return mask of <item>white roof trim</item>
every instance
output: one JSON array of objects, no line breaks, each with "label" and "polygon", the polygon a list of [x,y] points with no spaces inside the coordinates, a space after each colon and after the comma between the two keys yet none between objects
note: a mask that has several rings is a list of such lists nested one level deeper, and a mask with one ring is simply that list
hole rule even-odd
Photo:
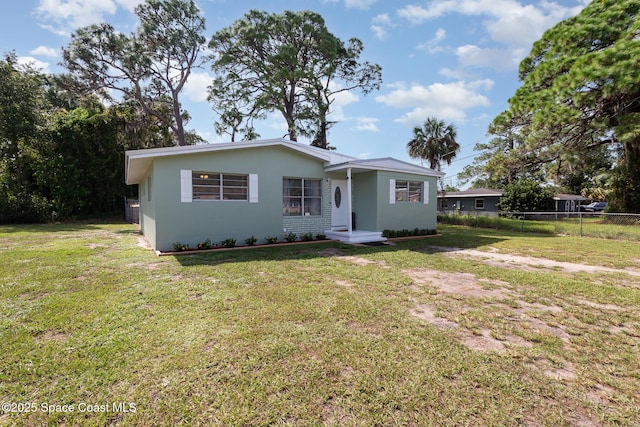
[{"label": "white roof trim", "polygon": [[273,146],[282,146],[323,161],[327,164],[348,161],[356,158],[304,144],[280,138],[278,139],[270,139],[223,143],[204,144],[187,146],[178,146],[148,149],[130,150],[125,152],[125,175],[127,184],[136,184],[140,182],[151,164],[154,158],[160,157],[203,153]]},{"label": "white roof trim", "polygon": [[444,193],[446,194],[438,194],[438,197],[442,198],[446,198],[450,197],[455,198],[467,198],[488,197],[500,197],[504,196],[500,193],[501,194],[495,193],[488,193],[468,194]]},{"label": "white roof trim", "polygon": [[377,170],[440,177],[443,173],[392,158],[368,159],[359,159],[355,157],[280,138],[226,143],[220,143],[135,150],[125,151],[125,179],[127,184],[139,184],[151,165],[154,158],[161,157],[243,149],[273,146],[282,146],[323,161],[327,172],[344,170],[351,168],[358,170]]},{"label": "white roof trim", "polygon": [[445,175],[444,173],[431,169],[399,160],[389,157],[384,158],[368,159],[357,159],[337,164],[333,164],[325,167],[325,171],[329,172],[338,171],[342,171],[350,168],[355,171],[374,170],[414,174],[427,176],[440,177]]}]

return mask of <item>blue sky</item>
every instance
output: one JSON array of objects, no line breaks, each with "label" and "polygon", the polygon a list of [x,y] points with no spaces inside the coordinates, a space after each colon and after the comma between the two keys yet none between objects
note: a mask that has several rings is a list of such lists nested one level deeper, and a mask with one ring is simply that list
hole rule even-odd
[{"label": "blue sky", "polygon": [[[556,23],[580,12],[589,2],[585,0],[530,1],[518,0],[270,0],[261,1],[231,0],[195,0],[207,22],[206,38],[240,18],[252,8],[277,13],[287,10],[311,10],[323,15],[329,30],[344,41],[357,36],[365,46],[361,59],[382,65],[383,83],[381,89],[366,96],[356,92],[343,93],[334,103],[333,119],[339,121],[330,132],[329,141],[339,152],[363,158],[392,157],[419,164],[418,160],[409,159],[405,144],[411,139],[413,127],[422,123],[427,116],[434,116],[456,125],[462,150],[452,165],[443,167],[446,184],[457,185],[456,174],[473,160],[475,143],[487,140],[487,128],[492,119],[507,107],[507,102],[519,85],[517,70],[520,60],[528,54],[534,41]],[[60,49],[68,44],[70,34],[77,28],[100,22],[108,22],[124,33],[131,33],[137,25],[133,9],[141,0],[25,0],[6,4],[0,19],[0,50],[3,54],[14,50],[22,62],[30,62],[47,72],[60,73]],[[212,76],[210,68],[194,70],[181,101],[193,118],[186,126],[213,143],[226,141],[213,131],[214,114],[206,100],[206,88]],[[284,120],[275,114],[259,124],[258,130],[262,138],[279,138],[287,132]]]}]

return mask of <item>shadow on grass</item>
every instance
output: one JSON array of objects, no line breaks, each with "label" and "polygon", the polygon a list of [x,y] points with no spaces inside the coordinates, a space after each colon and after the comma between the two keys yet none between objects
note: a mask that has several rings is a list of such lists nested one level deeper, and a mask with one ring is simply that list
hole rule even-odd
[{"label": "shadow on grass", "polygon": [[[5,233],[46,233],[69,232],[76,232],[100,230],[102,225],[116,225],[131,226],[129,223],[120,218],[105,218],[103,219],[91,219],[75,221],[50,223],[14,224],[0,224],[0,234]],[[137,230],[125,229],[120,230],[115,230],[112,232],[123,234],[129,234],[138,232]]]},{"label": "shadow on grass", "polygon": [[448,229],[439,235],[403,240],[394,240],[385,245],[353,245],[334,242],[311,243],[302,245],[286,246],[275,245],[235,250],[226,250],[214,251],[200,254],[174,255],[175,259],[183,266],[218,265],[226,263],[235,263],[259,261],[271,261],[301,259],[309,259],[321,257],[344,256],[359,256],[379,253],[401,251],[413,251],[428,254],[442,252],[442,247],[450,247],[473,248],[494,244],[508,238],[511,232],[504,230],[488,232],[485,230],[454,227]]}]

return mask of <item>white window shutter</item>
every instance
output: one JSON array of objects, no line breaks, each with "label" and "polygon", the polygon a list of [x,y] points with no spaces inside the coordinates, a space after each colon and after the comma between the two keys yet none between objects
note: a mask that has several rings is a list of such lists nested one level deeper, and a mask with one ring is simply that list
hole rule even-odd
[{"label": "white window shutter", "polygon": [[390,188],[389,199],[389,203],[391,204],[395,204],[396,200],[396,189],[395,191],[396,184],[396,180],[394,179],[390,179],[389,182]]},{"label": "white window shutter", "polygon": [[192,170],[181,170],[180,173],[181,202],[188,203],[192,202],[193,195],[192,178]]},{"label": "white window shutter", "polygon": [[428,181],[424,181],[423,196],[423,203],[425,204],[429,204],[429,183]]},{"label": "white window shutter", "polygon": [[256,174],[249,174],[249,203],[257,203],[259,202],[258,183],[258,175]]}]

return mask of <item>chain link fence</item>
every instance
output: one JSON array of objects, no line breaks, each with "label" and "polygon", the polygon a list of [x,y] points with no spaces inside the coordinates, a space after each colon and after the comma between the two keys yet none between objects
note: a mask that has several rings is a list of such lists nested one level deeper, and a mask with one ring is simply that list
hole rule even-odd
[{"label": "chain link fence", "polygon": [[571,212],[499,212],[498,214],[488,215],[482,213],[464,214],[438,214],[438,223],[464,225],[474,227],[504,229],[525,232],[556,234],[616,239],[635,240],[640,241],[640,214],[611,213]]}]

